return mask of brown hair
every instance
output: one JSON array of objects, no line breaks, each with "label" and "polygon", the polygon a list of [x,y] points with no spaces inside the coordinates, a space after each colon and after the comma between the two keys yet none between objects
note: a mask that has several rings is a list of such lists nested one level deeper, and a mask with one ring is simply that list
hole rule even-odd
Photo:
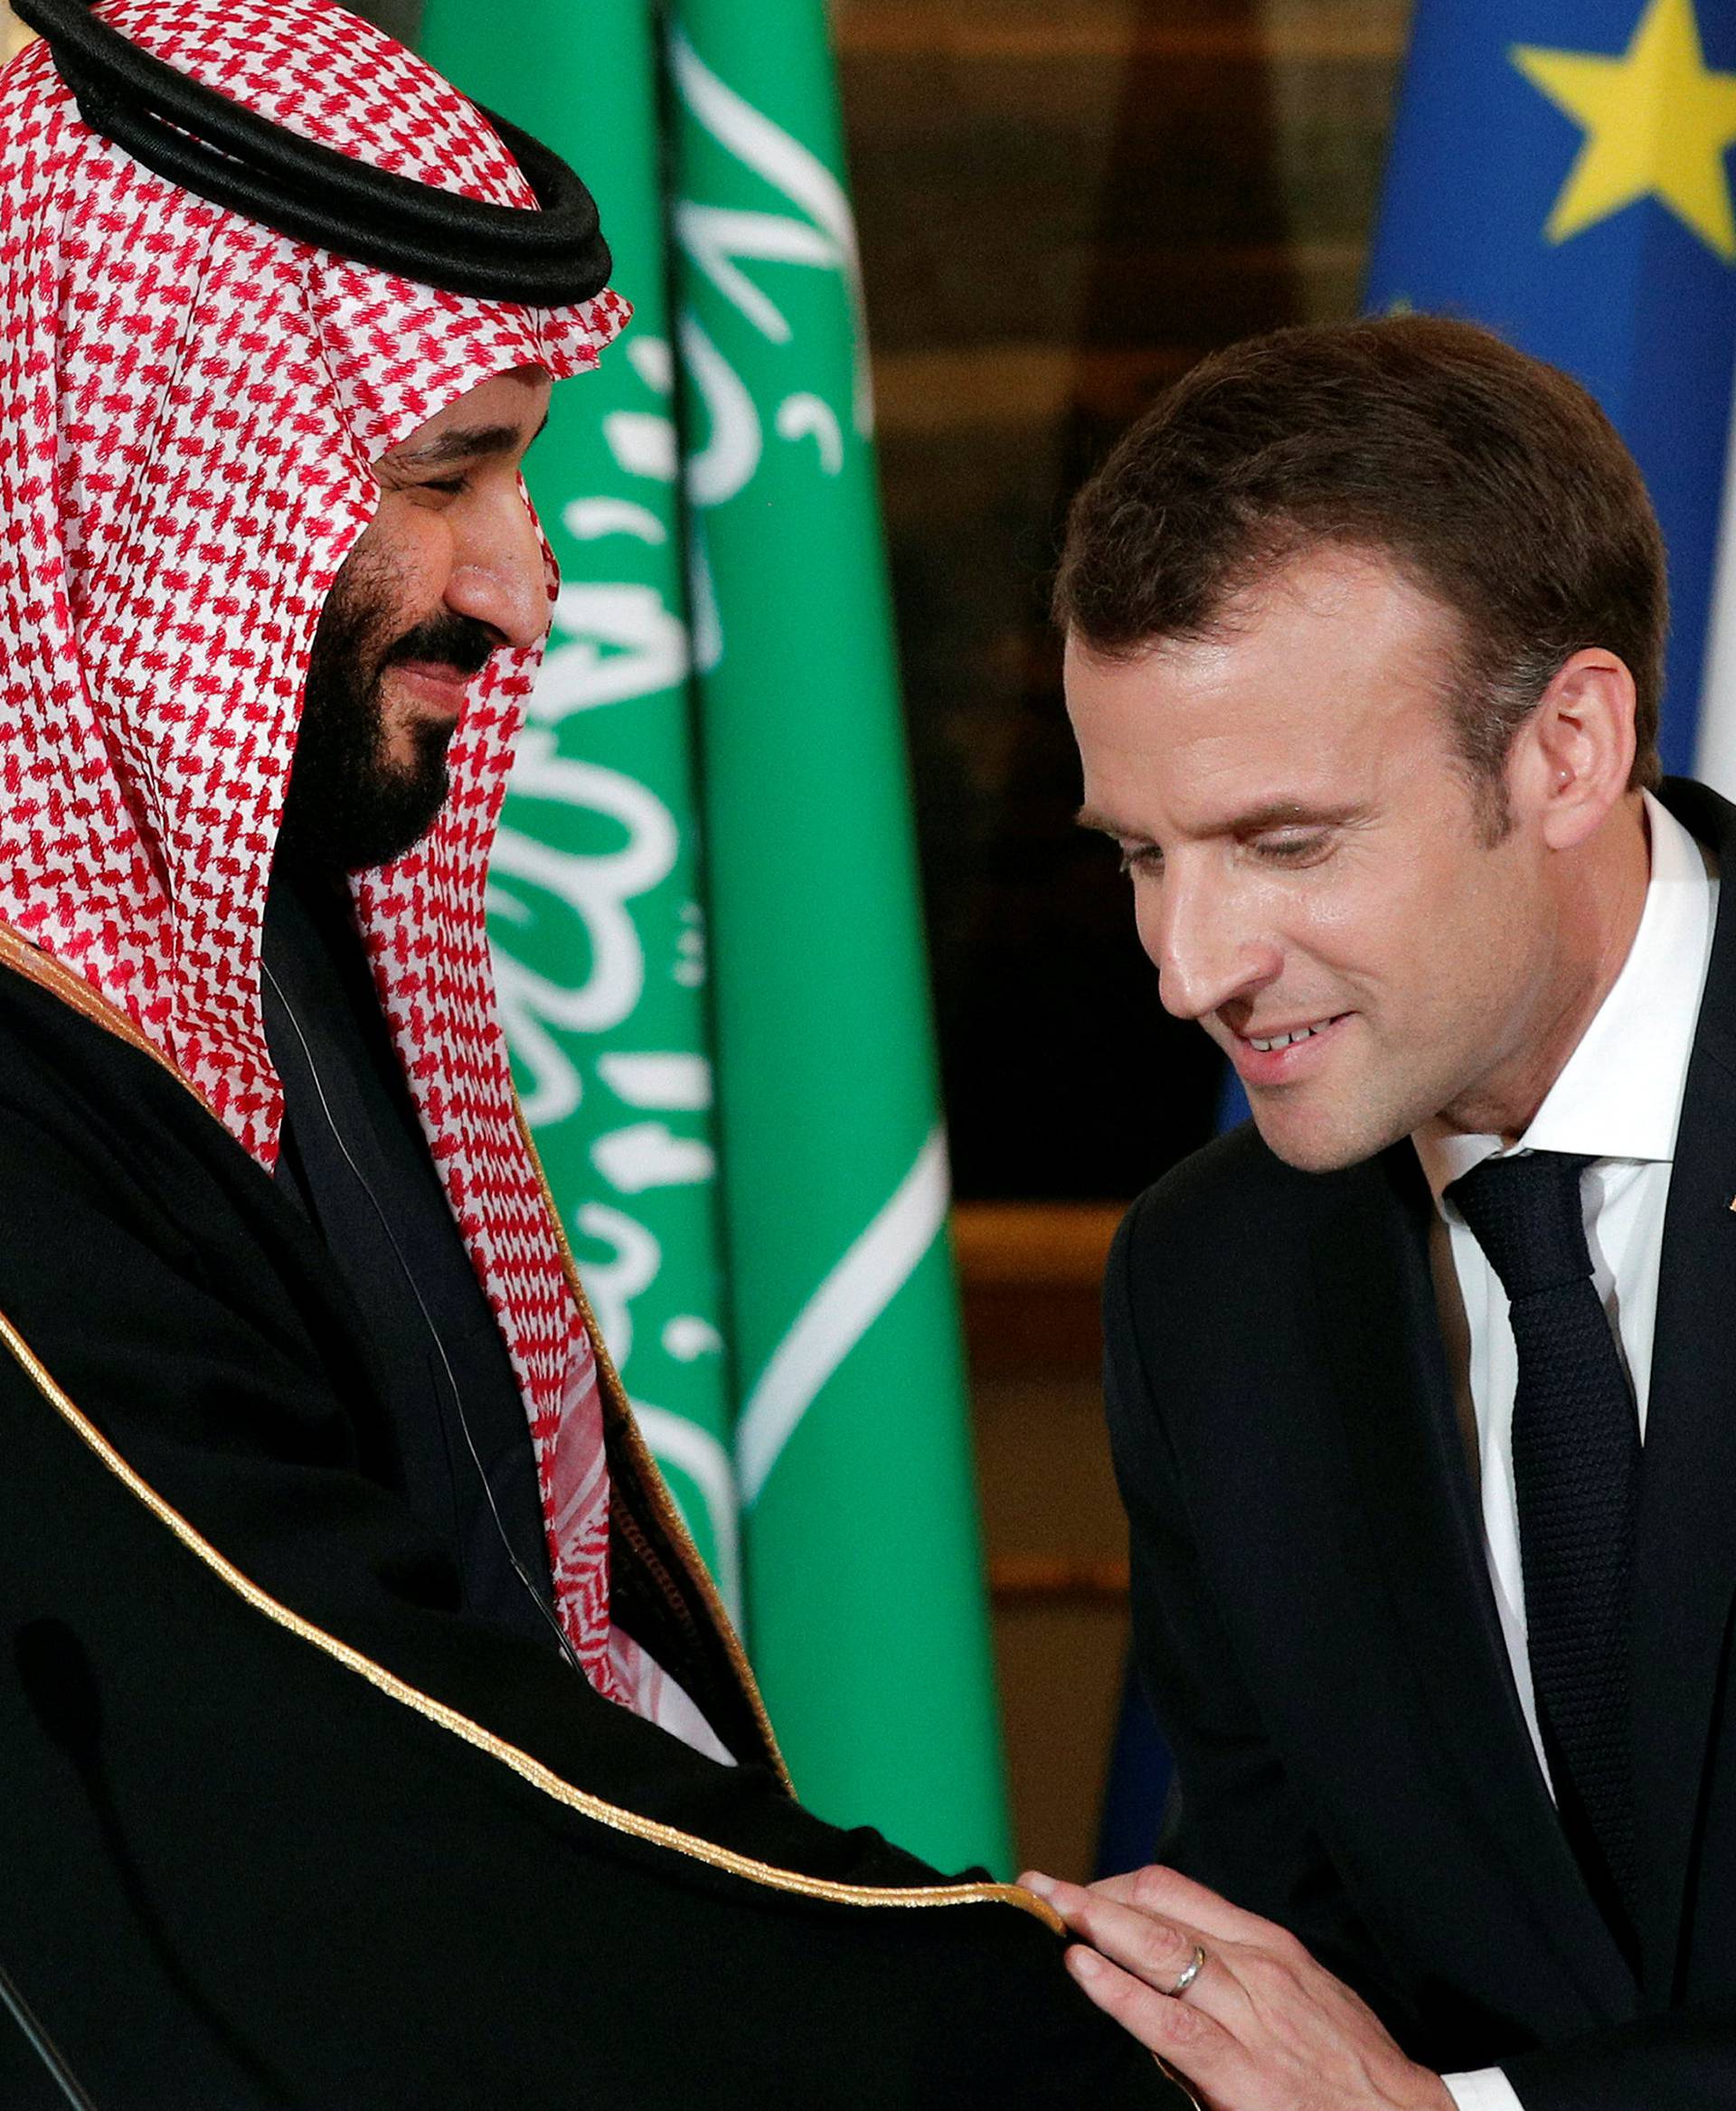
[{"label": "brown hair", "polygon": [[1073,502],[1052,602],[1056,620],[1100,657],[1130,657],[1160,640],[1212,635],[1236,597],[1306,549],[1333,542],[1378,552],[1458,617],[1462,646],[1446,676],[1455,737],[1475,785],[1497,792],[1492,819],[1502,822],[1501,775],[1514,737],[1565,659],[1593,645],[1620,655],[1637,688],[1633,787],[1655,787],[1660,774],[1656,736],[1667,605],[1663,542],[1637,466],[1598,405],[1571,377],[1462,321],[1410,316],[1281,331],[1237,344],[1203,362],[1131,429]]}]

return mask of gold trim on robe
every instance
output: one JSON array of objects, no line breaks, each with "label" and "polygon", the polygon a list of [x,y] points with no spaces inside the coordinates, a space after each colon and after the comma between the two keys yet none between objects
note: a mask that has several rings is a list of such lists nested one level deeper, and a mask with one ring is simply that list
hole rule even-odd
[{"label": "gold trim on robe", "polygon": [[533,1786],[598,1824],[765,1887],[826,1902],[869,1907],[921,1908],[998,1901],[1022,1908],[1062,1933],[1061,1921],[1045,1903],[1014,1884],[963,1883],[908,1889],[854,1885],[781,1869],[616,1805],[564,1780],[535,1758],[414,1686],[278,1600],[237,1569],[133,1469],[62,1390],[5,1315],[0,1312],[0,1341],[41,1394],[102,1464],[193,1555],[250,1607],[359,1676],[385,1695],[500,1762]]},{"label": "gold trim on robe", "polygon": [[[1052,1908],[1016,1885],[992,1882],[948,1884],[908,1889],[854,1885],[778,1868],[609,1803],[564,1780],[539,1760],[402,1679],[276,1599],[232,1565],[133,1468],[63,1391],[4,1313],[0,1313],[0,1341],[47,1402],[104,1465],[197,1559],[255,1610],[360,1676],[387,1696],[504,1764],[533,1787],[599,1824],[762,1886],[819,1900],[865,1907],[924,1908],[997,1901],[1028,1912],[1061,1935],[1065,1927]],[[609,1408],[637,1479],[672,1545],[680,1552],[752,1710],[785,1787],[791,1786],[745,1653],[636,1425],[624,1390],[599,1335],[538,1159],[534,1161],[571,1286],[590,1332]],[[75,973],[0,922],[0,962],[66,1003],[80,1015],[151,1058],[212,1114],[209,1104],[127,1016]]]}]

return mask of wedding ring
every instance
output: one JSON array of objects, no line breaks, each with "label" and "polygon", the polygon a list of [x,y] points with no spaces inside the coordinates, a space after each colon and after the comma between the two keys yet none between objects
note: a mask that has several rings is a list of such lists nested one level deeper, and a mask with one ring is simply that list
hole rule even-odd
[{"label": "wedding ring", "polygon": [[1208,1953],[1203,1946],[1197,1943],[1194,1946],[1192,1957],[1173,1985],[1167,1989],[1161,1989],[1168,1997],[1178,1999],[1185,1995],[1195,1981],[1207,1962]]}]

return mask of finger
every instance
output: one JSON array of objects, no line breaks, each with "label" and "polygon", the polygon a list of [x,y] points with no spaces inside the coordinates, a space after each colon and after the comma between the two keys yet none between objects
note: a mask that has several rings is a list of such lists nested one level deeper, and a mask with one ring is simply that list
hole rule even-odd
[{"label": "finger", "polygon": [[1232,2036],[1211,2015],[1187,2003],[1168,1999],[1090,1948],[1076,1946],[1066,1951],[1065,1965],[1088,1997],[1141,2043],[1214,2101],[1240,2101],[1247,2058]]},{"label": "finger", "polygon": [[1268,1949],[1292,1938],[1278,1926],[1231,1903],[1215,1891],[1164,1865],[1149,1865],[1140,1870],[1097,1880],[1089,1889],[1146,1912],[1193,1925],[1221,1942],[1233,1942]]},{"label": "finger", "polygon": [[[1250,2003],[1231,1968],[1192,1927],[1151,1915],[1101,1895],[1097,1890],[1045,1879],[1048,1899],[1073,1931],[1084,1937],[1102,1955],[1146,1984],[1157,1996],[1173,2002],[1183,1999],[1207,2012],[1234,2034],[1246,2027]],[[1207,1953],[1203,1963],[1184,1989],[1177,1984],[1190,1971],[1201,1948]]]}]

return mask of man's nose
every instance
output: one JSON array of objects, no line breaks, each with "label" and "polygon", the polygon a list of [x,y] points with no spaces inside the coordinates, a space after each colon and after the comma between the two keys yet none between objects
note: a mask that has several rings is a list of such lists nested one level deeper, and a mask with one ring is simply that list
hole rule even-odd
[{"label": "man's nose", "polygon": [[502,492],[468,528],[448,579],[445,599],[449,608],[492,627],[513,646],[531,646],[542,638],[548,628],[551,612],[542,539],[526,497],[520,492]]},{"label": "man's nose", "polygon": [[1160,882],[1140,919],[1140,935],[1146,952],[1159,970],[1160,999],[1172,1016],[1199,1021],[1238,997],[1246,997],[1278,976],[1282,951],[1262,930],[1233,887],[1177,874],[1173,869]]}]

